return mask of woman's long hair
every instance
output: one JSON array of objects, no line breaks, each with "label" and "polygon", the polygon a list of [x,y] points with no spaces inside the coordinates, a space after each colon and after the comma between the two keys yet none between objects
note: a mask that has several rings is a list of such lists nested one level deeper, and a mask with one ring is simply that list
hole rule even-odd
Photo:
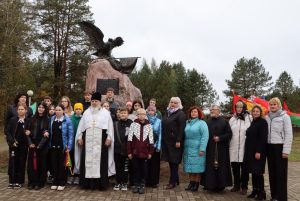
[{"label": "woman's long hair", "polygon": [[134,105],[137,103],[141,105],[141,108],[144,108],[143,104],[141,100],[134,100],[132,106],[132,110],[131,108],[130,114],[132,114],[134,110]]},{"label": "woman's long hair", "polygon": [[[49,121],[48,114],[48,110],[47,105],[43,102],[39,102],[37,105],[37,110],[32,119],[32,124],[37,122],[38,118],[39,120],[40,118],[43,123],[42,127],[44,128],[48,128]],[[42,112],[42,116],[40,116],[38,112],[38,108],[41,104],[45,109],[43,113]]]},{"label": "woman's long hair", "polygon": [[63,112],[67,114],[68,115],[72,115],[70,114],[74,111],[73,110],[70,99],[68,96],[62,96],[60,100],[60,104],[62,100],[62,99],[66,99],[68,103],[68,105],[65,109],[64,107],[65,112]]}]

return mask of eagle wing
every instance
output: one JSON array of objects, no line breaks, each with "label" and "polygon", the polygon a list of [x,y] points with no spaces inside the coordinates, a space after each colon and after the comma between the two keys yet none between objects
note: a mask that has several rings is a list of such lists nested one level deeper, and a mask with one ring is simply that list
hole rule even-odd
[{"label": "eagle wing", "polygon": [[91,43],[96,49],[100,49],[104,44],[104,40],[103,42],[104,35],[100,29],[92,23],[91,22],[83,21],[81,22],[79,22],[79,24],[82,29],[87,35],[89,38],[89,40]]}]

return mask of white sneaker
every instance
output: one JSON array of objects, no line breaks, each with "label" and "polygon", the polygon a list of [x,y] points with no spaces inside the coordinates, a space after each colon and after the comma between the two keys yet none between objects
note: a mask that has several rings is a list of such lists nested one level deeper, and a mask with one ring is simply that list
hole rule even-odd
[{"label": "white sneaker", "polygon": [[113,190],[117,191],[121,189],[121,184],[118,184],[114,186]]},{"label": "white sneaker", "polygon": [[63,191],[65,188],[65,186],[58,186],[57,190],[59,191]]},{"label": "white sneaker", "polygon": [[51,188],[49,189],[53,190],[57,190],[58,186],[51,186]]},{"label": "white sneaker", "polygon": [[122,184],[121,187],[122,192],[123,191],[127,191],[128,189],[127,184]]}]

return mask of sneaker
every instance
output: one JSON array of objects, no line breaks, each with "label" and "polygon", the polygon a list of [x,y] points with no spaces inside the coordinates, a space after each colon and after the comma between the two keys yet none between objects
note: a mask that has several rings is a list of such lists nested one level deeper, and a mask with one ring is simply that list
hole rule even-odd
[{"label": "sneaker", "polygon": [[127,184],[125,183],[121,185],[121,190],[123,191],[127,191],[128,189]]},{"label": "sneaker", "polygon": [[121,190],[121,184],[116,184],[113,189],[114,190],[116,191]]},{"label": "sneaker", "polygon": [[57,190],[58,186],[51,186],[51,188],[49,189],[53,190]]},{"label": "sneaker", "polygon": [[132,192],[135,193],[139,193],[139,190],[140,186],[134,186]]},{"label": "sneaker", "polygon": [[67,184],[72,185],[74,182],[74,177],[68,177],[67,180]]},{"label": "sneaker", "polygon": [[20,184],[16,183],[15,185],[14,183],[14,188],[21,188],[23,186]]},{"label": "sneaker", "polygon": [[48,177],[47,178],[47,183],[49,184],[53,184],[53,178],[51,174],[49,173]]},{"label": "sneaker", "polygon": [[138,194],[139,193],[140,194],[144,194],[145,192],[145,187],[144,186],[140,186]]},{"label": "sneaker", "polygon": [[14,186],[14,184],[10,183],[7,188],[8,189],[12,189]]},{"label": "sneaker", "polygon": [[65,188],[65,186],[58,186],[57,189],[59,191],[63,191]]},{"label": "sneaker", "polygon": [[79,177],[75,177],[74,180],[73,184],[75,185],[79,185]]}]

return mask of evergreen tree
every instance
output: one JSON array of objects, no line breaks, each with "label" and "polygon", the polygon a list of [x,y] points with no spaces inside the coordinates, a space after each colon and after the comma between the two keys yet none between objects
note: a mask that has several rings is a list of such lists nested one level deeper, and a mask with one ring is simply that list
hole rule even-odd
[{"label": "evergreen tree", "polygon": [[[84,74],[88,65],[87,59],[82,57],[89,57],[86,53],[88,52],[90,45],[89,46],[85,35],[78,25],[78,22],[83,21],[91,21],[92,14],[88,5],[87,6],[88,0],[37,0],[35,6],[36,15],[35,17],[37,25],[38,36],[40,40],[41,47],[40,50],[47,59],[49,60],[54,71],[54,96],[59,97],[66,94],[65,89],[72,89],[75,83],[68,82],[69,80],[71,71],[80,68]],[[80,52],[81,57],[76,56]],[[79,61],[74,62],[75,57]],[[86,61],[83,65],[82,61]],[[82,78],[81,82],[84,82]],[[79,64],[81,65],[74,65]]]},{"label": "evergreen tree", "polygon": [[30,61],[29,57],[31,53],[31,47],[33,43],[32,27],[29,21],[30,16],[28,10],[31,4],[21,0],[2,0],[0,3],[0,70],[0,103],[1,107],[0,114],[0,118],[2,119],[8,104],[11,103],[17,92],[21,91],[25,92],[29,89],[33,89],[33,76],[29,73]]},{"label": "evergreen tree", "polygon": [[251,59],[247,59],[243,57],[243,58],[239,59],[234,67],[233,71],[231,75],[231,80],[226,80],[226,82],[229,88],[229,90],[225,90],[224,92],[227,96],[231,96],[232,94],[232,90],[233,90],[238,94],[244,97],[248,97],[252,94],[254,89],[256,91],[257,95],[262,95],[267,91],[268,91],[272,84],[271,79],[273,78],[269,74],[265,69],[260,60],[254,57]]},{"label": "evergreen tree", "polygon": [[280,97],[284,99],[286,99],[288,95],[292,94],[295,90],[294,84],[292,79],[290,75],[285,71],[283,71],[280,75],[278,79],[277,79],[275,83],[275,87],[274,92],[279,94]]}]

